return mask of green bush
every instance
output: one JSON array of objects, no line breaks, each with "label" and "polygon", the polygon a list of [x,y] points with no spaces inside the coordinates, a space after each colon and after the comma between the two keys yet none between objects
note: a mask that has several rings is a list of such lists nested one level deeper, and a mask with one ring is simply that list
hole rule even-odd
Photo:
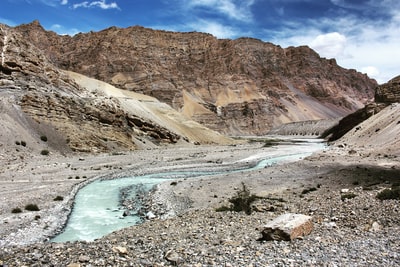
[{"label": "green bush", "polygon": [[239,212],[243,211],[247,214],[249,215],[252,213],[252,209],[251,204],[256,200],[262,198],[253,194],[250,194],[250,191],[242,181],[242,188],[241,190],[237,192],[235,196],[229,199],[230,204],[231,203],[230,207],[223,206],[219,208],[216,209],[216,211],[232,211]]},{"label": "green bush", "polygon": [[35,204],[28,204],[25,206],[25,210],[30,211],[38,211],[40,210],[38,206]]},{"label": "green bush", "polygon": [[46,149],[45,149],[41,151],[41,155],[49,155],[49,151]]},{"label": "green bush", "polygon": [[58,196],[53,199],[55,201],[63,201],[63,197],[62,196]]},{"label": "green bush", "polygon": [[13,211],[10,212],[15,213],[22,213],[22,210],[19,208],[17,207],[11,210]]},{"label": "green bush", "polygon": [[351,199],[356,197],[357,195],[353,193],[347,193],[342,195],[341,196],[341,200],[344,201],[346,199]]},{"label": "green bush", "polygon": [[304,189],[301,193],[302,194],[307,194],[313,191],[316,191],[318,189],[314,187],[312,187],[308,189]]},{"label": "green bush", "polygon": [[377,198],[381,200],[396,199],[400,199],[400,187],[395,187],[391,189],[385,189],[377,194],[376,197]]}]

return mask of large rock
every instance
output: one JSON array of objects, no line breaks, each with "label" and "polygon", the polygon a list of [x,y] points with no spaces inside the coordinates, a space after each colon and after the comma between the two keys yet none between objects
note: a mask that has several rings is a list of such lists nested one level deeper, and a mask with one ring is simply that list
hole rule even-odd
[{"label": "large rock", "polygon": [[397,76],[386,83],[381,85],[377,87],[375,94],[375,101],[378,103],[387,103],[387,104],[396,102],[400,103],[400,76]]},{"label": "large rock", "polygon": [[[58,67],[80,73],[109,83],[117,87],[155,97],[168,104],[185,115],[219,132],[232,135],[265,134],[274,126],[290,122],[341,117],[363,106],[367,101],[372,99],[377,82],[354,70],[347,70],[338,66],[335,60],[322,58],[314,51],[306,46],[285,48],[259,40],[250,38],[241,38],[234,40],[220,40],[208,34],[194,32],[184,33],[153,30],[140,27],[119,28],[113,27],[97,32],[81,33],[74,36],[60,36],[53,32],[45,31],[37,21],[13,28],[44,53]],[[8,65],[10,71],[18,66]]]},{"label": "large rock", "polygon": [[272,221],[267,224],[261,232],[262,236],[261,240],[271,241],[272,240],[280,240],[289,241],[310,234],[313,229],[312,217],[305,215],[300,214],[286,213],[276,218]]}]

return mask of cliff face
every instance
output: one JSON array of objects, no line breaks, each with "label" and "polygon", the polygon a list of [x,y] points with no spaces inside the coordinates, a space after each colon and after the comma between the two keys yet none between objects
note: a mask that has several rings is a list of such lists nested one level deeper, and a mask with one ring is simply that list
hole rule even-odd
[{"label": "cliff face", "polygon": [[[51,62],[52,55],[50,50],[45,54],[41,47],[46,43],[33,44],[31,39],[26,39],[24,33],[4,25],[0,25],[0,48],[1,54],[0,77],[0,123],[3,129],[0,135],[0,147],[13,150],[14,143],[22,140],[30,145],[27,149],[36,150],[47,148],[57,151],[105,152],[110,151],[131,150],[140,147],[150,147],[165,143],[187,142],[212,143],[226,143],[231,141],[213,131],[185,118],[169,106],[160,102],[154,98],[126,91],[126,93],[108,84],[73,73],[62,70]],[[38,142],[41,135],[47,136],[49,141],[45,144]],[[42,32],[62,41],[67,38],[50,33]],[[38,35],[36,41],[43,40]],[[30,25],[42,28],[36,24]]]},{"label": "cliff face", "polygon": [[393,103],[400,102],[400,76],[397,76],[386,83],[377,87],[375,94],[375,102],[384,103]]},{"label": "cliff face", "polygon": [[307,47],[290,47],[286,49],[254,39],[242,38],[235,40],[219,40],[208,34],[198,33],[178,33],[153,30],[135,26],[123,29],[114,27],[98,32],[83,33],[72,36],[60,36],[52,32],[45,31],[37,21],[13,29],[43,52],[50,62],[59,68],[74,71],[106,82],[120,88],[155,97],[159,100],[168,104],[188,117],[222,133],[235,135],[244,134],[266,134],[271,127],[287,122],[332,118],[346,115],[360,108],[374,96],[375,81],[353,70],[347,70],[338,66],[335,61],[321,58],[314,51]]},{"label": "cliff face", "polygon": [[[340,120],[339,124],[333,127],[323,134],[324,137],[330,136],[328,140],[333,141],[342,137],[352,129],[356,128],[355,132],[361,129],[358,125],[367,120],[374,115],[378,114],[392,104],[396,103],[400,103],[400,76],[397,76],[388,82],[377,87],[375,91],[375,102],[368,104],[363,108],[347,116]],[[386,116],[389,123],[397,124],[397,129],[400,121],[396,121],[399,117],[399,115],[392,115],[397,113],[392,111],[390,111],[391,116]],[[374,138],[377,139],[381,129],[379,127],[375,127],[376,132],[375,136],[371,134],[372,130],[369,130],[368,134],[371,140]],[[392,135],[398,136],[398,132],[393,125],[391,127],[385,126],[391,131]],[[379,120],[375,121],[371,118],[371,126],[367,126],[371,128],[373,124],[379,124]],[[389,133],[383,138],[393,138]],[[391,107],[398,110],[399,106],[398,104]],[[367,135],[358,137],[361,139]],[[364,128],[368,128],[365,125]]]}]

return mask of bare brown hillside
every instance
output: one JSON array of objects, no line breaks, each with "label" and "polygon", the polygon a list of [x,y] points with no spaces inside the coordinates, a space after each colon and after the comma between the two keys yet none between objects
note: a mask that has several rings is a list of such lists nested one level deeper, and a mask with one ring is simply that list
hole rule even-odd
[{"label": "bare brown hillside", "polygon": [[[400,76],[397,76],[386,83],[381,85],[376,88],[375,93],[375,101],[369,104],[353,113],[346,116],[340,120],[338,124],[325,132],[321,137],[329,137],[330,142],[340,138],[352,129],[356,128],[356,132],[361,128],[355,126],[362,123],[372,116],[380,112],[386,108],[386,111],[388,110],[386,107],[392,104],[400,103]],[[393,113],[390,118],[394,121],[400,119],[399,114]],[[394,129],[390,131],[394,136],[399,135]],[[376,133],[381,136],[379,132],[381,128],[376,128]],[[388,136],[382,138],[392,138]],[[373,122],[372,121],[370,127],[372,127]],[[366,136],[362,136],[358,136],[361,138]]]},{"label": "bare brown hillside", "polygon": [[17,158],[24,155],[33,154],[39,155],[41,151],[59,152],[66,153],[70,151],[91,152],[100,152],[130,150],[140,148],[153,147],[161,144],[190,143],[225,143],[232,142],[227,138],[183,116],[166,104],[151,97],[127,91],[123,92],[115,87],[100,81],[88,78],[82,75],[64,71],[55,66],[41,50],[27,40],[17,31],[5,25],[0,25],[0,48],[1,54],[0,77],[0,120],[2,127],[0,135],[0,156],[13,155]]},{"label": "bare brown hillside", "polygon": [[284,49],[276,45],[249,38],[241,38],[234,40],[220,40],[208,34],[194,32],[185,33],[158,31],[136,26],[122,29],[113,27],[97,32],[81,33],[74,36],[61,36],[43,29],[38,21],[20,26],[9,30],[20,33],[24,39],[42,51],[47,58],[57,67],[86,75],[109,83],[119,88],[152,96],[168,104],[186,116],[224,134],[266,134],[270,128],[287,122],[336,118],[346,115],[360,108],[373,98],[376,82],[364,75],[355,71],[342,68],[333,60],[324,59],[308,47],[291,47]]}]

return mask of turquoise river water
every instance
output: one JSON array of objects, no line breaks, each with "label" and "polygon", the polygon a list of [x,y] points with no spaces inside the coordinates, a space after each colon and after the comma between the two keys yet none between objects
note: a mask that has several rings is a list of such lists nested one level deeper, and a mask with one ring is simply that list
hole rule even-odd
[{"label": "turquoise river water", "polygon": [[194,171],[170,172],[152,174],[141,176],[137,176],[108,180],[97,180],[85,186],[79,190],[75,197],[74,206],[63,232],[53,238],[51,242],[61,242],[81,240],[90,241],[99,238],[112,232],[136,224],[141,223],[141,219],[135,211],[131,211],[131,215],[123,216],[124,209],[120,206],[121,191],[133,198],[139,193],[149,191],[156,185],[167,180],[171,180],[181,178],[192,178],[229,172],[243,172],[263,168],[284,162],[291,162],[299,160],[311,154],[324,148],[326,144],[315,141],[304,143],[297,143],[290,145],[285,145],[285,149],[278,153],[261,155],[265,159],[260,159],[257,165],[244,169],[239,169],[220,172],[222,171],[198,172]]}]

